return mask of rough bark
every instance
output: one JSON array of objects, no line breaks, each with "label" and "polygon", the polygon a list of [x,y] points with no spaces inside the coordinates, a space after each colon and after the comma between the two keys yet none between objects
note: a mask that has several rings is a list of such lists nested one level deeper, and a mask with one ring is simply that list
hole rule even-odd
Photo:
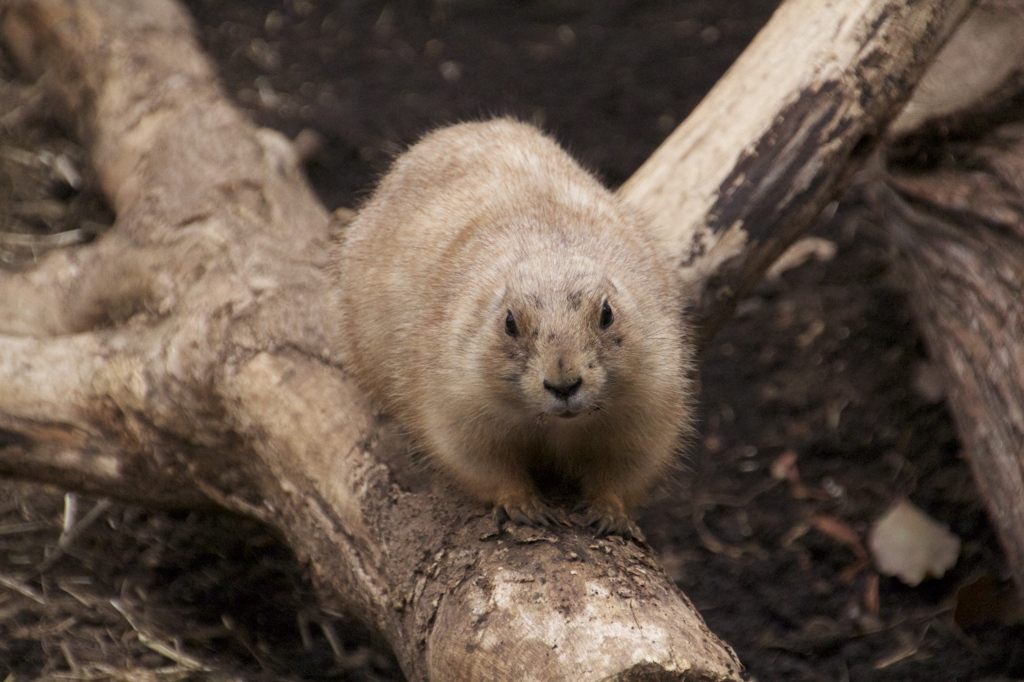
[{"label": "rough bark", "polygon": [[[1000,537],[1016,582],[1024,589],[1024,312],[1021,302],[1024,262],[1024,117],[1007,123],[1004,105],[998,118],[989,115],[1024,83],[1024,2],[984,2],[951,41],[905,115],[894,128],[894,133],[908,136],[930,121],[933,128],[971,129],[972,137],[948,147],[933,137],[925,140],[903,139],[897,147],[904,150],[874,188],[881,218],[897,246],[912,306],[931,353],[945,371],[946,395],[977,484]],[[907,160],[906,150],[925,146],[928,158],[942,159],[938,166],[925,169]]]},{"label": "rough bark", "polygon": [[[257,129],[229,105],[193,40],[187,16],[167,0],[20,0],[3,4],[2,39],[26,70],[40,74],[86,143],[117,220],[113,230],[92,244],[50,254],[29,272],[0,276],[0,473],[159,505],[216,505],[253,516],[279,529],[312,571],[327,600],[364,618],[390,641],[409,679],[736,679],[739,666],[732,651],[715,637],[644,546],[574,528],[493,533],[488,511],[435,480],[413,485],[400,478],[407,452],[400,437],[374,417],[330,355],[323,255],[330,219],[306,186],[289,143],[274,132]],[[696,291],[704,291],[699,313],[711,330],[777,254],[814,220],[873,135],[893,116],[935,51],[969,5],[969,0],[819,2],[790,0],[705,102],[621,191],[649,212]]]},{"label": "rough bark", "polygon": [[1024,343],[1024,311],[1021,304],[1021,290],[1024,279],[1024,206],[1019,197],[1024,188],[1024,127],[1015,128],[1012,139],[1004,139],[987,162],[995,163],[984,171],[945,172],[922,178],[889,177],[889,184],[896,192],[887,196],[886,221],[902,251],[912,304],[920,327],[934,358],[945,370],[947,400],[956,421],[976,482],[1000,536],[1017,584],[1024,587]]},{"label": "rough bark", "polygon": [[973,3],[964,1],[919,4],[900,2],[822,2],[793,0],[783,3],[768,24],[704,100],[621,189],[624,196],[651,212],[682,272],[700,297],[697,314],[705,340],[732,314],[735,303],[757,283],[767,268],[818,215],[861,162],[874,150],[888,121],[899,111],[945,38]]}]

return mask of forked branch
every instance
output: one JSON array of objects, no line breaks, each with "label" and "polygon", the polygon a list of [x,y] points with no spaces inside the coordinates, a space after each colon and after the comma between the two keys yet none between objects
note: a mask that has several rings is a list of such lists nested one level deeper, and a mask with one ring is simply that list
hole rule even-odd
[{"label": "forked branch", "polygon": [[[406,444],[376,420],[332,358],[323,257],[330,220],[305,184],[290,145],[277,134],[256,128],[228,103],[193,39],[189,21],[171,0],[12,0],[4,4],[3,39],[27,71],[42,74],[87,143],[118,222],[109,234],[75,254],[51,253],[34,272],[0,277],[0,440],[0,472],[160,503],[212,503],[249,514],[277,527],[312,570],[327,599],[360,615],[388,639],[410,680],[537,679],[736,679],[739,664],[658,566],[648,548],[572,528],[495,534],[487,511],[436,481],[422,488],[398,484]],[[621,191],[650,214],[702,301],[701,316],[712,330],[774,257],[820,213],[864,147],[896,112],[931,57],[970,4],[968,0],[789,1],[708,98]]]}]

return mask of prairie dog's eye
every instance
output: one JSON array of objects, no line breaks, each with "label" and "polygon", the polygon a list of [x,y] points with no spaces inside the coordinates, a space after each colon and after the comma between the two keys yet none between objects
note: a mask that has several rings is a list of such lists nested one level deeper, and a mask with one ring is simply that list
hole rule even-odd
[{"label": "prairie dog's eye", "polygon": [[512,312],[509,310],[505,319],[505,331],[507,335],[514,337],[518,336],[518,328],[514,317]]},{"label": "prairie dog's eye", "polygon": [[613,312],[607,300],[604,300],[602,304],[600,315],[599,324],[601,329],[606,329],[613,323],[614,319]]}]

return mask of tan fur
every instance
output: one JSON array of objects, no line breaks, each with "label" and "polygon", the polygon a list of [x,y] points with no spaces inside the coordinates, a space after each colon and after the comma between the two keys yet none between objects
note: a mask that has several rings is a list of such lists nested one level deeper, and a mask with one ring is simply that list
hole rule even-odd
[{"label": "tan fur", "polygon": [[[383,410],[397,418],[429,457],[473,495],[494,504],[518,521],[545,522],[558,515],[542,502],[530,472],[552,470],[579,484],[590,510],[588,520],[606,532],[635,533],[626,511],[640,502],[673,459],[680,440],[691,429],[691,342],[681,313],[680,286],[669,263],[658,253],[642,219],[587,174],[559,146],[530,126],[505,119],[451,126],[429,135],[399,157],[374,194],[343,233],[334,256],[341,319],[340,350],[346,367]],[[613,317],[606,329],[600,326],[606,300]],[[512,314],[517,335],[508,334],[508,313]]]}]

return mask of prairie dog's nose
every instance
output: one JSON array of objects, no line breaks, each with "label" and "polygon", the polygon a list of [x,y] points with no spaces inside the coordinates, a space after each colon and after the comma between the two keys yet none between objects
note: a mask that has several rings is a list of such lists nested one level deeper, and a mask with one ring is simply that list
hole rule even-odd
[{"label": "prairie dog's nose", "polygon": [[579,390],[583,382],[582,377],[577,377],[573,379],[568,379],[560,383],[553,383],[545,379],[542,386],[551,394],[560,399],[567,400]]}]

